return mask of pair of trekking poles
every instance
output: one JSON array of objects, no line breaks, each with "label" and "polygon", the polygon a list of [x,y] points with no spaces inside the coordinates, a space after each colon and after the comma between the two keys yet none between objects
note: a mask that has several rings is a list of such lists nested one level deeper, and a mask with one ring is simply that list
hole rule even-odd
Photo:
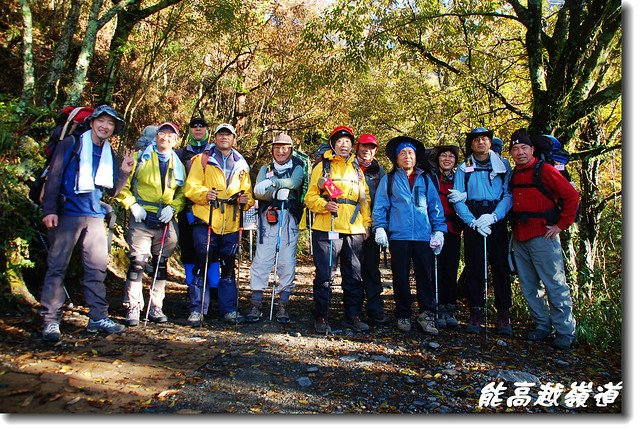
[{"label": "pair of trekking poles", "polygon": [[[484,278],[485,318],[485,336],[488,340],[488,272],[487,249],[487,237],[483,235],[484,257]],[[436,319],[437,321],[439,309],[438,290],[438,255],[434,255],[435,291],[435,297]]]},{"label": "pair of trekking poles", "polygon": [[[205,260],[204,275],[201,302],[201,327],[204,323],[204,313],[205,293],[207,285],[209,264],[210,244],[212,229],[211,227],[213,214],[213,210],[220,207],[220,202],[217,198],[209,201],[209,215],[207,233],[207,239]],[[242,239],[244,224],[244,211],[243,206],[239,203],[239,213],[240,217],[239,221],[238,242],[238,269],[236,273],[236,287],[238,290],[236,296],[236,324],[238,324],[238,320],[240,268],[242,257]],[[244,194],[244,190],[242,190],[222,202],[223,225],[222,225],[221,236],[224,235],[226,223],[226,217],[224,214],[224,205],[229,203],[236,202],[238,198]]]}]

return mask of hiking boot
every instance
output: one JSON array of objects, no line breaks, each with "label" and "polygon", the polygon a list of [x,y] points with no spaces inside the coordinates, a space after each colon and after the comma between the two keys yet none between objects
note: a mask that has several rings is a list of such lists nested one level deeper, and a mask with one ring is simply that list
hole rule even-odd
[{"label": "hiking boot", "polygon": [[108,317],[96,321],[91,319],[90,318],[87,327],[87,331],[91,333],[103,332],[110,334],[121,333],[127,328],[123,325],[115,322]]},{"label": "hiking boot", "polygon": [[196,311],[192,311],[187,319],[187,324],[193,327],[200,325],[204,322],[204,315]]},{"label": "hiking boot", "polygon": [[42,337],[44,341],[51,342],[57,342],[60,340],[61,334],[59,327],[59,323],[54,322],[52,323],[48,323],[44,325],[42,332]]},{"label": "hiking boot", "polygon": [[276,316],[276,320],[277,322],[282,324],[286,324],[290,323],[290,318],[288,313],[286,309],[286,304],[282,302],[279,302],[277,311]]},{"label": "hiking boot", "polygon": [[327,334],[331,333],[331,328],[329,324],[327,319],[323,317],[319,317],[315,319],[314,326],[316,333],[323,334]]},{"label": "hiking boot", "polygon": [[438,335],[438,330],[436,327],[436,317],[434,313],[430,311],[425,310],[418,317],[417,321],[420,326],[425,333],[433,335]]},{"label": "hiking boot", "polygon": [[531,331],[526,334],[526,339],[532,341],[538,342],[547,340],[550,336],[552,332],[540,329],[536,329],[532,331]]},{"label": "hiking boot", "polygon": [[398,318],[397,323],[397,327],[400,331],[405,332],[409,332],[411,329],[411,322],[410,318]]},{"label": "hiking boot", "polygon": [[553,342],[553,346],[559,349],[567,350],[571,350],[573,342],[573,338],[568,336],[562,335],[557,335]]},{"label": "hiking boot", "polygon": [[482,308],[472,308],[470,318],[466,330],[467,332],[475,334],[480,334],[481,330],[482,318]]},{"label": "hiking boot", "polygon": [[439,306],[438,307],[438,312],[436,318],[436,324],[438,329],[443,329],[447,327],[446,316],[446,306],[442,305],[441,305]]},{"label": "hiking boot", "polygon": [[234,311],[228,313],[223,316],[223,320],[228,323],[230,324],[234,324],[246,322],[246,321],[245,317],[241,315],[238,311]]},{"label": "hiking boot", "polygon": [[500,311],[498,316],[497,327],[497,334],[507,336],[512,336],[513,333],[510,321],[509,311],[507,310],[505,311]]},{"label": "hiking boot", "polygon": [[357,316],[352,316],[354,317],[346,317],[343,321],[343,325],[344,327],[352,329],[354,331],[362,332],[370,330],[369,329],[369,325],[360,320],[361,319]]},{"label": "hiking boot", "polygon": [[124,323],[128,326],[136,326],[139,324],[140,316],[140,308],[136,305],[128,304],[124,304],[128,307]]},{"label": "hiking boot", "polygon": [[370,315],[368,317],[371,323],[378,324],[385,324],[389,322],[390,318],[386,315],[383,313],[379,313],[381,314],[373,315],[374,316]]},{"label": "hiking boot", "polygon": [[149,319],[151,322],[158,323],[164,323],[168,321],[168,317],[164,314],[161,308],[154,306],[150,308],[149,315]]},{"label": "hiking boot", "polygon": [[456,307],[454,304],[450,304],[445,306],[445,318],[447,327],[458,327],[459,323],[457,319],[455,317],[454,312],[456,311]]},{"label": "hiking boot", "polygon": [[252,307],[249,313],[248,313],[246,317],[246,321],[250,323],[254,323],[260,321],[263,315],[261,309],[261,302],[253,302],[252,300]]}]

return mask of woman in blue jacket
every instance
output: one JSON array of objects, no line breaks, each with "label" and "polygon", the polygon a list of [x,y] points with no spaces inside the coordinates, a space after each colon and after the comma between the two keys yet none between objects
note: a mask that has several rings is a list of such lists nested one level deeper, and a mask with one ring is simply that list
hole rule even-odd
[{"label": "woman in blue jacket", "polygon": [[410,269],[412,262],[416,281],[416,293],[419,310],[418,324],[428,334],[437,335],[435,293],[432,275],[433,256],[441,251],[444,241],[443,233],[447,231],[443,209],[436,189],[423,170],[415,166],[416,162],[424,158],[425,150],[424,145],[418,140],[405,136],[400,136],[390,140],[386,147],[386,154],[396,167],[381,180],[376,195],[372,218],[377,243],[390,249],[395,306],[398,329],[405,332],[411,329],[412,301],[409,279]]}]

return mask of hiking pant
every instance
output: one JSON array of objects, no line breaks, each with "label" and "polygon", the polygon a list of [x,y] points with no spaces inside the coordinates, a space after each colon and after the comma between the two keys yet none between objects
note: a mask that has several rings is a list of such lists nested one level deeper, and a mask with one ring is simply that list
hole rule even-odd
[{"label": "hiking pant", "polygon": [[[260,215],[260,238],[256,248],[250,271],[250,287],[252,291],[263,291],[269,288],[271,272],[275,263],[279,227],[277,223],[272,225],[266,221],[266,212]],[[277,273],[278,285],[276,289],[276,295],[285,292],[290,293],[294,287],[294,283],[296,264],[296,254],[299,232],[296,220],[286,209],[283,214],[279,248]]]},{"label": "hiking pant", "polygon": [[40,300],[42,307],[41,313],[44,324],[56,322],[60,323],[65,296],[63,284],[73,250],[78,242],[80,243],[83,268],[83,283],[85,300],[89,309],[89,318],[95,321],[108,317],[108,305],[106,297],[106,288],[104,283],[108,263],[107,242],[107,236],[103,218],[59,216],[57,227],[48,230],[48,234],[50,246],[47,258],[48,268],[45,277]]},{"label": "hiking pant", "polygon": [[[487,277],[491,273],[491,282],[494,292],[495,306],[499,313],[508,311],[512,305],[512,297],[508,264],[508,241],[507,228],[505,220],[501,220],[490,226],[492,233],[486,237],[488,266]],[[484,237],[473,229],[465,228],[464,233],[464,246],[466,273],[466,282],[469,295],[469,307],[483,308],[485,304],[484,297],[485,279],[484,266],[485,257],[484,250]]]},{"label": "hiking pant", "polygon": [[457,275],[460,259],[461,236],[447,232],[444,235],[444,245],[438,257],[438,305],[456,305],[457,297],[456,288],[457,290]]},{"label": "hiking pant", "polygon": [[432,275],[434,253],[427,241],[390,240],[389,247],[391,258],[391,265],[395,305],[395,310],[394,314],[396,318],[411,318],[412,312],[412,299],[409,276],[412,263],[416,282],[416,296],[419,308],[419,313],[428,310],[435,313],[435,292]]},{"label": "hiking pant", "polygon": [[375,236],[371,235],[363,242],[363,257],[362,270],[361,274],[366,296],[366,313],[371,318],[381,318],[384,314],[384,306],[382,294],[383,290],[381,279],[381,274],[379,269],[380,259],[380,247],[375,241]]},{"label": "hiking pant", "polygon": [[516,265],[522,291],[537,329],[549,332],[554,328],[558,334],[575,338],[576,322],[572,313],[572,301],[569,287],[566,282],[560,239],[558,235],[553,239],[545,239],[541,236],[529,240],[513,242]]},{"label": "hiking pant", "polygon": [[[165,287],[167,275],[167,261],[171,256],[177,245],[178,241],[177,223],[173,220],[168,224],[163,246],[164,228],[158,229],[151,229],[143,222],[137,222],[130,216],[128,236],[130,266],[128,271],[123,303],[126,309],[132,308],[143,309],[144,305],[142,282],[144,267],[149,258],[153,256],[154,276],[157,267],[157,275],[155,284],[151,283],[154,291],[150,291],[150,306],[162,309],[165,292]],[[160,257],[160,248],[162,248],[162,254]]]},{"label": "hiking pant", "polygon": [[[313,314],[315,318],[328,318],[328,314],[331,295],[331,285],[334,271],[339,259],[342,282],[344,317],[349,318],[359,316],[364,300],[364,289],[361,274],[362,250],[364,239],[364,234],[346,234],[340,233],[338,239],[329,240],[328,232],[313,230],[312,235],[313,256],[316,272],[313,284],[313,299],[314,303]],[[333,252],[332,267],[329,268],[330,252]]]},{"label": "hiking pant", "polygon": [[[192,284],[196,258],[195,254],[193,238],[193,229],[192,224],[195,220],[190,209],[185,209],[178,214],[178,228],[179,230],[178,245],[180,249],[180,257],[185,273],[185,282],[187,285]],[[210,261],[210,265],[208,271],[208,277],[207,284],[212,288],[217,288],[219,283],[220,273],[219,261]]]},{"label": "hiking pant", "polygon": [[[238,293],[235,278],[235,256],[238,246],[239,231],[221,235],[210,232],[209,262],[219,259],[221,271],[218,289],[218,311],[221,316],[236,311]],[[208,226],[203,224],[195,224],[193,228],[193,239],[196,256],[192,283],[188,285],[189,306],[190,312],[202,312],[204,279],[204,270],[206,259],[206,254],[208,230]],[[209,303],[209,285],[204,290],[204,314],[207,314]]]}]

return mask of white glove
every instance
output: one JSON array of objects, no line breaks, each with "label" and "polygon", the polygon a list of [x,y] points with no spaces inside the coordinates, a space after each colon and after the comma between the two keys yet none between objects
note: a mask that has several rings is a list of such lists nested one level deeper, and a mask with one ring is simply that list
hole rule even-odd
[{"label": "white glove", "polygon": [[285,201],[287,200],[289,196],[290,190],[286,188],[281,188],[281,189],[274,192],[274,198],[277,200],[281,201]]},{"label": "white glove", "polygon": [[443,247],[444,243],[444,237],[442,232],[440,231],[436,231],[435,233],[431,235],[430,246],[433,250],[435,255],[438,255],[441,251]]},{"label": "white glove", "polygon": [[256,184],[254,188],[254,193],[257,195],[261,195],[261,196],[265,194],[268,187],[273,185],[272,181],[270,179],[266,179]]},{"label": "white glove", "polygon": [[173,217],[175,212],[172,206],[166,206],[161,210],[160,215],[158,219],[163,223],[168,223]]},{"label": "white glove", "polygon": [[477,220],[475,224],[476,229],[481,229],[487,227],[496,222],[497,222],[497,217],[495,214],[491,213],[489,214],[484,214],[480,216]]},{"label": "white glove", "polygon": [[481,228],[476,226],[476,229],[478,233],[484,237],[486,237],[490,235],[491,233],[492,232],[490,227],[489,226],[483,227]]},{"label": "white glove", "polygon": [[387,248],[389,244],[388,245],[388,240],[386,232],[383,228],[379,227],[378,227],[375,232],[375,240],[377,244],[385,248]]},{"label": "white glove", "polygon": [[133,215],[134,219],[136,222],[140,222],[146,218],[147,214],[146,210],[139,204],[138,203],[134,203],[130,208],[131,214]]},{"label": "white glove", "polygon": [[457,190],[453,189],[450,189],[448,198],[449,202],[454,203],[462,202],[466,201],[467,197],[467,193],[465,192],[461,192]]}]

